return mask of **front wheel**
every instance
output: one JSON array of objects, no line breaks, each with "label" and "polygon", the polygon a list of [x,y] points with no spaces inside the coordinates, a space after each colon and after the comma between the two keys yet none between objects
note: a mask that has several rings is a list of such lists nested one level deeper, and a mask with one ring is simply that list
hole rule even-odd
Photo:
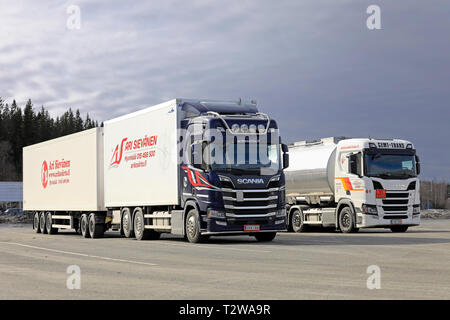
[{"label": "front wheel", "polygon": [[255,237],[257,241],[262,242],[269,242],[273,240],[276,236],[276,232],[264,232],[266,233],[261,233],[255,234]]},{"label": "front wheel", "polygon": [[339,215],[339,226],[340,230],[344,233],[351,233],[359,231],[356,227],[356,222],[352,211],[350,207],[346,207],[341,210],[341,211]]},{"label": "front wheel", "polygon": [[191,209],[188,213],[185,224],[186,235],[189,242],[194,243],[198,243],[206,241],[208,237],[206,236],[202,236],[201,233],[199,220],[199,216],[196,209]]},{"label": "front wheel", "polygon": [[406,231],[408,230],[408,226],[394,226],[390,227],[391,231],[395,233],[407,232]]},{"label": "front wheel", "polygon": [[302,210],[294,210],[291,215],[290,219],[290,223],[294,232],[302,232],[306,231],[307,227],[308,226],[304,224],[303,213],[300,211]]}]

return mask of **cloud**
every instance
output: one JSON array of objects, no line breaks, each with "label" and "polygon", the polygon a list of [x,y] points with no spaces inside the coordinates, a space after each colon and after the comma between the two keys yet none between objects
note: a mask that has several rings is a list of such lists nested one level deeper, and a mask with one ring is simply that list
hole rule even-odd
[{"label": "cloud", "polygon": [[[226,99],[257,98],[261,110],[277,119],[286,140],[293,141],[337,135],[405,138],[414,142],[422,156],[424,177],[450,178],[450,136],[449,121],[450,45],[447,40],[450,27],[448,16],[450,5],[446,0],[433,2],[433,6],[418,0],[403,3],[382,0],[376,1],[381,8],[382,30],[370,31],[366,28],[366,9],[373,1],[326,1],[322,0],[290,1],[133,1],[87,0],[71,1],[51,0],[33,1],[1,0],[0,8],[0,96],[7,100],[17,99],[21,105],[30,97],[36,106],[45,105],[53,115],[58,115],[68,107],[77,108],[101,121],[176,97]],[[73,3],[81,8],[81,30],[67,30],[67,7]]]}]

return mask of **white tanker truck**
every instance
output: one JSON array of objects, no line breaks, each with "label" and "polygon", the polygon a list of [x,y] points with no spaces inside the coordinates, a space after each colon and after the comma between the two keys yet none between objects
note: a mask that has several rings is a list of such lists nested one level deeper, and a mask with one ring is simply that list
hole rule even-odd
[{"label": "white tanker truck", "polygon": [[420,204],[418,175],[420,171],[419,159],[412,143],[404,140],[372,139],[353,139],[341,137],[332,137],[314,141],[301,141],[289,146],[290,162],[289,168],[285,169],[287,208],[289,227],[292,231],[299,232],[306,230],[311,225],[336,228],[345,233],[356,232],[360,228],[389,228],[394,232],[405,232],[409,226],[420,225]]}]

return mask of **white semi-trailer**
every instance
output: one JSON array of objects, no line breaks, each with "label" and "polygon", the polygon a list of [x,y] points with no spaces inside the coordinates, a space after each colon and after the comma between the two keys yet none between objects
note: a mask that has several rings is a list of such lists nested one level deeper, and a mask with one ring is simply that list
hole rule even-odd
[{"label": "white semi-trailer", "polygon": [[285,184],[283,169],[288,166],[287,145],[282,145],[276,122],[258,111],[255,103],[175,99],[170,101],[104,122],[104,127],[89,130],[23,148],[24,162],[24,209],[34,212],[34,227],[37,232],[54,233],[61,229],[75,229],[85,237],[99,238],[107,229],[120,230],[122,235],[139,239],[158,239],[163,232],[186,236],[189,241],[194,242],[205,240],[212,235],[252,235],[259,241],[271,241],[278,231],[286,231]]},{"label": "white semi-trailer", "polygon": [[285,170],[287,206],[289,229],[298,232],[304,231],[310,226],[334,227],[346,233],[355,232],[360,228],[389,228],[394,232],[405,232],[409,226],[420,225],[420,208],[419,181],[417,176],[420,172],[420,163],[412,142],[402,140],[356,139],[332,137],[310,142],[302,141],[289,146],[290,166]]}]

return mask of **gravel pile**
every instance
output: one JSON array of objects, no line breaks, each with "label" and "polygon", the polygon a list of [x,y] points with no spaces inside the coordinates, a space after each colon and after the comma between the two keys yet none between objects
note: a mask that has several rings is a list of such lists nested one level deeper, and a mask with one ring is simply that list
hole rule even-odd
[{"label": "gravel pile", "polygon": [[450,219],[450,209],[430,209],[426,210],[421,210],[421,218],[424,219]]},{"label": "gravel pile", "polygon": [[8,214],[2,213],[4,214],[0,214],[0,223],[11,224],[19,224],[24,223],[28,224],[33,222],[33,216],[30,212],[30,214],[26,213],[20,214]]}]

